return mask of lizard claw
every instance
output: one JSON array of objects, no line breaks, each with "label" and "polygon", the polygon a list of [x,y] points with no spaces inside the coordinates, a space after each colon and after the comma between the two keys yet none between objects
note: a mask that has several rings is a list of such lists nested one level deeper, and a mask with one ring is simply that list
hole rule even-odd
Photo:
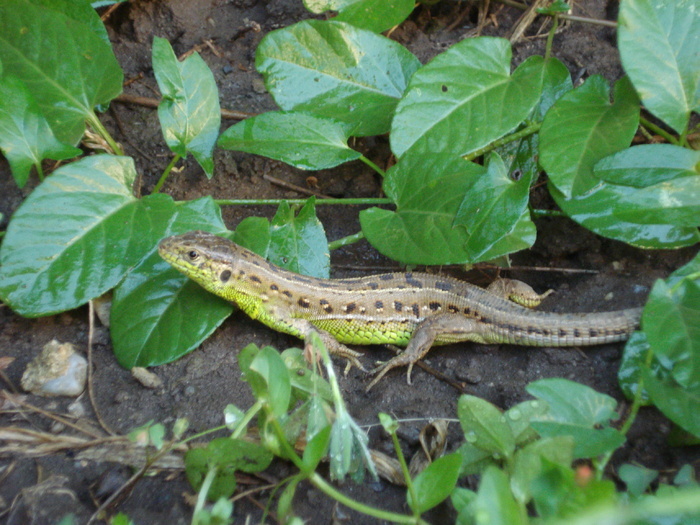
[{"label": "lizard claw", "polygon": [[388,372],[394,368],[401,366],[408,366],[407,375],[407,383],[411,385],[411,374],[414,362],[412,356],[408,355],[405,352],[381,364],[370,371],[371,374],[377,374],[375,378],[368,385],[365,390],[365,392],[369,392]]}]

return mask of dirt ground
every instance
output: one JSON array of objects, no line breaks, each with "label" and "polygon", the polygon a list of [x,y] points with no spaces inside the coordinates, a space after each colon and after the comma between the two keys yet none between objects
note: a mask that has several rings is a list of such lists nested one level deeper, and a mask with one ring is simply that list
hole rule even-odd
[{"label": "dirt ground", "polygon": [[[106,22],[115,52],[129,83],[124,92],[153,98],[158,96],[151,64],[151,42],[154,35],[168,38],[179,56],[196,46],[216,77],[223,108],[254,113],[275,109],[254,66],[255,49],[265,33],[309,17],[300,0],[135,0],[117,8]],[[299,343],[235,313],[198,349],[174,363],[151,370],[164,382],[161,388],[145,389],[113,357],[108,328],[96,325],[93,346],[94,394],[103,420],[119,435],[152,420],[170,426],[178,418],[188,418],[192,434],[223,424],[223,409],[230,402],[245,410],[254,401],[237,367],[236,351],[251,342],[283,349]],[[687,262],[697,250],[643,251],[596,236],[566,219],[538,219],[538,239],[533,249],[513,256],[514,266],[522,268],[508,275],[529,282],[537,291],[556,289],[541,308],[559,311],[597,311],[642,305],[653,282]],[[505,409],[528,398],[525,385],[540,378],[563,377],[584,383],[625,403],[616,379],[622,347],[621,343],[586,349],[525,349],[517,347],[463,344],[434,349],[425,361],[464,387],[464,391],[484,398]],[[0,524],[52,524],[71,511],[80,523],[86,523],[98,505],[135,472],[113,456],[88,459],[76,448],[35,457],[22,451],[0,458]],[[220,150],[216,152],[216,176],[209,182],[191,157],[166,183],[165,191],[175,198],[188,200],[211,194],[216,198],[302,198],[306,196],[268,181],[267,175],[304,187],[309,174],[316,176],[321,193],[339,197],[380,197],[381,180],[360,161],[319,173],[304,172],[265,158]],[[392,373],[369,393],[364,393],[368,378],[355,370],[340,382],[352,415],[363,425],[376,425],[380,410],[404,420],[400,433],[405,454],[416,451],[419,431],[427,418],[455,418],[459,391],[418,369],[408,387],[403,370]],[[88,307],[46,318],[25,320],[0,305],[0,355],[15,357],[1,388],[17,392],[25,365],[52,339],[75,344],[84,353],[88,339]],[[170,158],[153,108],[115,102],[102,119],[135,162],[141,175],[140,193],[148,195]],[[423,63],[464,37],[473,35],[479,6],[446,0],[431,7],[420,6],[391,36],[412,51]],[[163,469],[141,479],[109,512],[125,512],[138,524],[189,524],[193,492],[180,469]],[[577,78],[600,73],[612,82],[622,75],[613,28],[579,23],[565,25],[554,41],[554,53]],[[629,434],[627,443],[612,459],[611,476],[620,463],[633,462],[661,471],[669,478],[684,463],[698,461],[698,450],[671,448],[665,443],[671,424],[654,409],[643,409]],[[375,523],[366,517],[339,506],[308,485],[301,485],[294,502],[295,512],[309,523]],[[365,275],[397,267],[364,241],[332,253],[334,277]],[[57,438],[87,435],[52,420],[42,412],[0,400],[0,427],[17,426],[51,433]],[[88,397],[45,399],[23,394],[19,400],[83,426],[98,428]],[[358,500],[397,512],[406,511],[404,490],[384,482],[357,485],[348,481],[340,489]],[[359,232],[358,207],[317,207],[330,241]],[[37,183],[34,179],[22,191],[16,188],[4,159],[0,159],[0,210],[5,217],[1,227]],[[258,523],[272,491],[255,490],[235,503],[235,523]],[[521,12],[491,1],[484,35],[508,36]],[[293,473],[291,466],[277,461],[261,477],[241,477],[238,490],[245,491],[274,483]],[[593,18],[615,20],[617,0],[577,2],[576,14]],[[381,137],[359,140],[353,145],[382,167],[390,159],[387,139]],[[231,230],[247,216],[274,216],[274,206],[224,207],[224,219]],[[544,53],[545,38],[527,36],[513,46],[516,65],[528,56]],[[443,270],[484,286],[494,275],[488,271]],[[371,447],[392,454],[391,441],[375,426],[369,431]],[[442,505],[425,517],[434,524],[454,521],[450,505]],[[552,206],[542,187],[532,197],[537,207]],[[381,347],[365,349],[372,358],[386,359],[391,352]],[[450,448],[459,445],[459,424],[450,424]],[[545,271],[541,268],[584,269],[594,272]],[[525,35],[533,35],[542,21],[538,19]],[[223,121],[222,130],[235,122]]]}]

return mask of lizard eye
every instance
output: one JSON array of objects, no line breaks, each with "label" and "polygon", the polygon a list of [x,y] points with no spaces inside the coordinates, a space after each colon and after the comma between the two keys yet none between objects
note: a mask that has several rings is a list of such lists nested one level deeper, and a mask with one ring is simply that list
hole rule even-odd
[{"label": "lizard eye", "polygon": [[193,261],[197,260],[199,257],[199,253],[195,250],[190,250],[187,254],[190,260]]}]

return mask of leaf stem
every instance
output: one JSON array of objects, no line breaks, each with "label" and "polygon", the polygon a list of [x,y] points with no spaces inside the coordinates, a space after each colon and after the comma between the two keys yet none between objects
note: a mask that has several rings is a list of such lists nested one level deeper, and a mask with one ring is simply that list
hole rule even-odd
[{"label": "leaf stem", "polygon": [[538,132],[541,127],[541,122],[535,122],[516,132],[492,142],[484,147],[462,156],[463,160],[471,161],[493,150],[506,144],[510,143]]},{"label": "leaf stem", "polygon": [[193,512],[193,523],[196,516],[203,510],[206,503],[208,493],[215,478],[217,471],[217,467],[210,467],[203,481],[198,494],[196,503]]},{"label": "leaf stem", "polygon": [[557,28],[558,28],[559,19],[560,18],[556,15],[552,17],[552,26],[549,32],[547,39],[545,51],[545,61],[549,60],[551,53],[551,49],[553,41]]},{"label": "leaf stem", "polygon": [[88,116],[87,120],[92,126],[107,143],[116,155],[124,155],[123,151],[117,142],[115,141],[99,119],[93,111]]},{"label": "leaf stem", "polygon": [[[218,206],[229,205],[237,206],[254,205],[273,205],[278,206],[284,202],[290,205],[305,205],[308,199],[219,199],[214,201]],[[323,205],[378,205],[393,204],[392,200],[388,198],[332,198],[330,199],[318,199],[314,202],[316,206]]]},{"label": "leaf stem", "polygon": [[45,175],[42,167],[41,162],[37,162],[35,165],[37,172],[39,180],[42,182],[44,181]]},{"label": "leaf stem", "polygon": [[358,233],[347,236],[328,243],[329,250],[333,250],[352,244],[361,240],[365,238],[363,231]]},{"label": "leaf stem", "polygon": [[383,177],[386,175],[385,171],[380,168],[373,162],[367,158],[363,155],[364,156],[361,156],[359,160],[360,160],[373,169]]},{"label": "leaf stem", "polygon": [[666,139],[669,143],[677,145],[679,144],[679,141],[671,134],[667,132],[659,126],[650,121],[642,116],[640,116],[640,124],[654,133],[661,136]]},{"label": "leaf stem", "polygon": [[169,174],[176,164],[182,157],[180,154],[175,154],[173,158],[164,171],[159,180],[155,186],[152,193],[158,193],[164,184]]}]

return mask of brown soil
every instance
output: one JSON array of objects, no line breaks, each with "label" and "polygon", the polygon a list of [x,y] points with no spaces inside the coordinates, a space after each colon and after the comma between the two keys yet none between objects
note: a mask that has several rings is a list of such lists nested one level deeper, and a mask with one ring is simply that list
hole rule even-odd
[{"label": "brown soil", "polygon": [[[209,39],[222,56],[205,46],[199,51],[216,76],[223,108],[256,113],[275,108],[254,68],[255,49],[266,32],[308,17],[300,0],[155,0],[124,3],[106,21],[114,49],[127,79],[138,79],[125,89],[126,93],[157,98],[157,88],[151,65],[151,42],[154,35],[169,39],[178,56]],[[252,342],[284,349],[299,342],[236,314],[197,350],[174,363],[153,369],[164,385],[149,391],[116,364],[107,328],[97,326],[94,336],[94,391],[101,416],[116,433],[123,434],[151,420],[170,426],[178,418],[188,418],[192,434],[223,424],[223,408],[231,402],[244,410],[254,401],[247,386],[240,378],[235,351]],[[567,219],[540,219],[538,240],[532,250],[513,256],[515,266],[590,269],[598,273],[545,272],[528,269],[510,272],[510,276],[529,282],[536,290],[556,289],[542,308],[560,311],[594,311],[642,305],[652,283],[685,263],[695,251],[643,251],[593,235]],[[539,349],[463,344],[434,349],[425,361],[470,391],[505,409],[528,398],[524,386],[539,378],[562,377],[584,383],[625,403],[616,379],[622,345],[607,345],[585,350]],[[86,523],[97,504],[128,479],[133,470],[117,462],[86,460],[72,449],[35,458],[20,452],[0,458],[0,523],[52,524],[71,511],[80,523]],[[360,161],[319,173],[302,172],[275,161],[246,154],[216,150],[216,176],[209,182],[191,157],[167,182],[165,190],[176,199],[194,199],[208,194],[220,198],[299,198],[305,196],[273,184],[263,178],[266,174],[305,187],[308,175],[316,176],[321,192],[341,197],[380,196],[381,181]],[[369,379],[356,371],[340,381],[349,409],[360,425],[376,425],[378,411],[412,421],[401,424],[402,445],[409,456],[416,450],[418,433],[426,418],[456,418],[457,390],[418,369],[409,387],[402,372],[392,373],[368,394],[363,391]],[[6,391],[19,386],[22,371],[43,345],[54,338],[87,349],[88,308],[40,319],[24,319],[0,306],[0,354],[16,358],[7,371]],[[116,102],[102,119],[136,162],[141,178],[141,194],[149,194],[169,159],[154,109]],[[477,11],[461,2],[443,2],[431,7],[419,6],[409,20],[392,33],[392,37],[409,48],[423,63],[470,33],[477,21]],[[138,524],[189,524],[193,492],[181,471],[162,471],[139,480],[128,495],[111,510],[125,512]],[[574,78],[600,73],[612,82],[622,75],[613,28],[578,23],[565,26],[554,40],[554,54],[568,66]],[[627,444],[615,454],[611,474],[619,463],[633,462],[671,474],[681,465],[697,458],[697,451],[671,448],[665,443],[671,424],[654,409],[643,409],[629,434]],[[293,502],[296,513],[310,523],[330,523],[333,517],[352,523],[375,522],[333,502],[311,486],[302,483]],[[396,264],[378,255],[370,245],[364,241],[332,253],[334,276],[366,275]],[[406,510],[404,490],[383,482],[360,485],[349,482],[339,487],[350,496],[366,503],[399,512]],[[6,404],[0,424],[52,432],[58,437],[77,433],[30,409],[13,410]],[[359,207],[318,207],[318,214],[331,240],[357,232]],[[36,179],[19,191],[10,177],[7,163],[0,159],[0,210],[7,219],[36,185]],[[261,491],[235,502],[235,523],[258,522],[272,492]],[[484,35],[508,36],[520,12],[493,2]],[[280,480],[294,472],[287,463],[275,462],[262,478],[241,478],[241,491]],[[246,216],[274,216],[274,207],[225,207],[225,221],[231,230]],[[354,146],[382,166],[390,156],[385,137],[361,140]],[[26,402],[56,414],[76,414],[75,400],[25,397]],[[590,0],[575,14],[614,21],[616,1]],[[544,52],[545,38],[525,38],[514,45],[514,63]],[[375,426],[370,432],[370,446],[392,454],[391,441]],[[449,505],[442,505],[425,517],[434,524],[454,521]],[[80,424],[96,420],[85,395],[76,403],[85,415],[72,420]],[[366,349],[371,358],[386,359],[390,351],[379,347]],[[454,274],[484,285],[491,276],[482,272],[469,276]],[[451,448],[459,443],[459,425],[450,425]],[[527,34],[539,27],[539,19]]]}]

